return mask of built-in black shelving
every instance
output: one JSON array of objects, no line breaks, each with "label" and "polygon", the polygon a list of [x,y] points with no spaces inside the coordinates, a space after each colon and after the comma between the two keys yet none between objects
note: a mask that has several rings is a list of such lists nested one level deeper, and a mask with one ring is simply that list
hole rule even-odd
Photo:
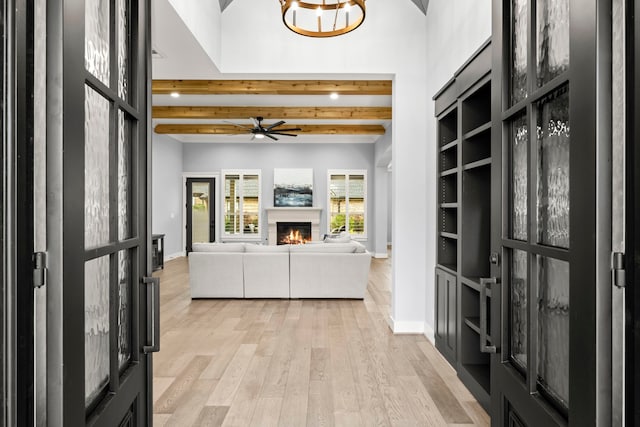
[{"label": "built-in black shelving", "polygon": [[[490,291],[485,301],[481,301],[481,278],[489,276],[490,267],[491,169],[493,160],[491,154],[491,92],[490,69],[484,69],[479,64],[490,66],[490,44],[486,43],[476,54],[435,97],[438,138],[437,154],[438,159],[438,192],[436,294],[436,346],[455,367],[460,377],[481,404],[488,408],[490,389],[490,355],[481,351],[480,334],[480,303],[484,304],[489,314]],[[451,324],[455,325],[455,345],[452,345]],[[490,344],[492,339],[488,336],[486,344]],[[487,331],[491,330],[487,318]]]}]

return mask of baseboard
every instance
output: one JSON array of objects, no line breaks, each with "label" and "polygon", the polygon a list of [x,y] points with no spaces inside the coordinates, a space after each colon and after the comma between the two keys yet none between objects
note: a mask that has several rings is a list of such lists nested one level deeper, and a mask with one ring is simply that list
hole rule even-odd
[{"label": "baseboard", "polygon": [[173,254],[167,255],[164,257],[164,261],[168,261],[173,259],[186,256],[186,253],[184,252],[178,252]]},{"label": "baseboard", "polygon": [[373,257],[377,259],[386,259],[388,258],[388,254],[386,253],[374,253]]},{"label": "baseboard", "polygon": [[425,324],[422,322],[400,321],[396,321],[390,316],[392,330],[394,334],[417,334],[424,333]]},{"label": "baseboard", "polygon": [[433,329],[425,321],[424,328],[424,334],[427,339],[431,342],[431,344],[435,346],[435,334]]}]

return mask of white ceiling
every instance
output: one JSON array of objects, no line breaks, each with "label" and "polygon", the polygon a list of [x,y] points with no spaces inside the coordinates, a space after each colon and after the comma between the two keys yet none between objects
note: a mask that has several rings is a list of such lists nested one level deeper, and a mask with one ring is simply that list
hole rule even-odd
[{"label": "white ceiling", "polygon": [[[279,74],[275,75],[253,74],[222,74],[185,23],[167,0],[155,0],[154,4],[152,40],[153,47],[161,56],[155,55],[153,61],[153,79],[208,79],[321,79],[342,80],[391,79],[392,75],[350,74],[317,74]],[[338,100],[331,100],[328,96],[310,95],[183,95],[178,98],[173,98],[168,95],[153,95],[152,102],[154,106],[255,106],[294,107],[307,106],[320,107],[327,106],[346,107],[379,106],[392,107],[392,96],[354,95],[341,96]],[[294,137],[281,136],[277,143],[373,143],[381,136],[345,135],[301,135]],[[205,135],[175,134],[170,136],[182,142],[220,143],[233,142],[251,142],[251,135]],[[375,124],[387,127],[391,124],[389,120],[286,120],[287,124]],[[153,119],[153,125],[174,123],[193,124],[224,123],[251,124],[250,116],[231,120],[221,120]],[[223,10],[234,0],[220,0],[221,9]],[[264,121],[265,126],[278,120],[278,118]],[[252,141],[256,143],[264,143],[264,139]],[[413,0],[419,3],[425,0]],[[172,31],[162,31],[168,28]]]}]

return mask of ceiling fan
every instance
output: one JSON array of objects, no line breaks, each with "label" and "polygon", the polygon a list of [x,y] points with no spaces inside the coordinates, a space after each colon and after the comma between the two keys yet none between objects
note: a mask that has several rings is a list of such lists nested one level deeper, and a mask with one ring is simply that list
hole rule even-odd
[{"label": "ceiling fan", "polygon": [[279,121],[273,124],[267,126],[263,126],[262,122],[265,118],[258,116],[254,118],[250,117],[254,125],[252,128],[247,126],[234,123],[231,124],[247,130],[253,135],[252,140],[256,138],[260,139],[266,137],[270,138],[277,141],[279,139],[273,135],[289,136],[296,137],[296,134],[287,133],[285,132],[297,131],[301,131],[301,128],[278,128],[286,123],[284,121]]}]

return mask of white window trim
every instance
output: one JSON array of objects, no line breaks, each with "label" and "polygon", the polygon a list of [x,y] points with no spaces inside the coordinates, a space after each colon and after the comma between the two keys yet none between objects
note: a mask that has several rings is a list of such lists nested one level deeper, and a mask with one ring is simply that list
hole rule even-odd
[{"label": "white window trim", "polygon": [[[345,190],[346,207],[347,217],[345,223],[346,228],[349,232],[349,235],[355,240],[364,241],[368,240],[368,233],[367,231],[369,226],[368,209],[368,184],[367,169],[328,169],[327,172],[327,216],[327,232],[331,232],[331,196],[330,192],[332,175],[346,175]],[[349,223],[348,219],[349,211],[349,194],[348,177],[351,175],[360,175],[364,176],[364,219],[365,225],[363,234],[351,234],[349,230]]]},{"label": "white window trim", "polygon": [[[220,236],[222,241],[261,241],[263,232],[262,225],[262,184],[261,169],[223,169],[221,172],[221,211],[221,232]],[[239,175],[241,183],[246,175],[258,175],[258,227],[259,233],[255,235],[244,234],[243,219],[242,213],[240,216],[240,225],[241,233],[237,234],[228,234],[225,229],[224,223],[224,219],[226,215],[225,191],[226,185],[226,175]],[[239,194],[240,198],[240,212],[243,212],[243,185],[241,185]]]}]

